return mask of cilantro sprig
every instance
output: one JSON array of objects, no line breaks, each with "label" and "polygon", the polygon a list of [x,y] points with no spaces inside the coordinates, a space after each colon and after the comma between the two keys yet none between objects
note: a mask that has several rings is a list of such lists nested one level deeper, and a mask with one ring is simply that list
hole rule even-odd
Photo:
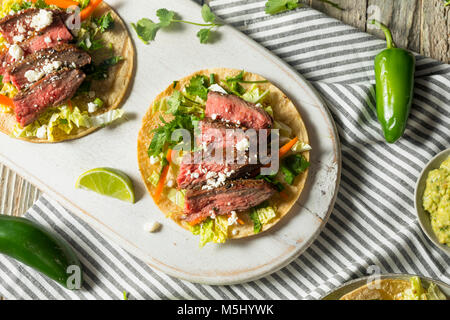
[{"label": "cilantro sprig", "polygon": [[228,91],[236,95],[241,96],[246,92],[245,88],[241,85],[241,83],[252,84],[262,83],[266,83],[269,81],[265,80],[255,81],[244,80],[244,76],[245,72],[243,69],[239,74],[233,77],[228,77],[224,80],[221,81],[221,83],[225,88]]},{"label": "cilantro sprig", "polygon": [[[299,3],[299,0],[268,0],[265,5],[265,11],[267,14],[274,15],[282,12],[287,11],[293,10],[300,7],[304,7],[304,4]],[[344,9],[334,2],[329,0],[318,0],[324,3],[328,4],[339,10],[344,10]],[[450,1],[450,0],[446,0],[446,1]]]},{"label": "cilantro sprig", "polygon": [[209,42],[213,29],[223,25],[217,22],[217,17],[211,10],[209,6],[205,4],[202,8],[201,12],[204,23],[200,23],[177,19],[175,12],[164,8],[157,10],[156,15],[160,22],[155,22],[148,18],[142,18],[136,23],[131,24],[137,35],[145,44],[149,44],[152,41],[154,41],[157,33],[160,29],[168,27],[173,23],[182,23],[205,27],[198,31],[197,36],[202,44]]},{"label": "cilantro sprig", "polygon": [[450,6],[450,0],[444,0],[445,4],[444,2],[444,7]]}]

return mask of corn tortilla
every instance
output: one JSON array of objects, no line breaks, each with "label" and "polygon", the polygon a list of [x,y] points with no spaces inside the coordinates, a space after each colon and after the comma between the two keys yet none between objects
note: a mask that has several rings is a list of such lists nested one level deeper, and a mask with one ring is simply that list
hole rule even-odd
[{"label": "corn tortilla", "polygon": [[[104,103],[106,107],[101,109],[97,114],[101,114],[120,107],[127,94],[132,80],[134,69],[135,51],[125,23],[113,9],[103,1],[97,8],[93,15],[97,17],[110,12],[114,20],[114,27],[103,34],[101,38],[105,43],[113,45],[113,56],[123,56],[124,60],[109,69],[108,74],[108,78],[103,80],[92,80],[91,90],[96,92],[96,98],[100,98]],[[99,128],[77,128],[75,127],[69,135],[59,135],[52,141],[35,137],[24,137],[16,138],[35,143],[53,143],[80,138],[93,132]],[[14,112],[8,113],[0,113],[0,131],[15,138],[12,133],[17,123]],[[106,57],[102,49],[99,52],[94,54],[90,53],[94,63],[100,63],[111,55],[111,50]],[[85,105],[92,100],[85,97],[78,97],[71,100],[77,105]]]},{"label": "corn tortilla", "polygon": [[[170,97],[175,90],[181,90],[188,85],[191,78],[197,75],[204,75],[209,77],[210,74],[215,74],[218,83],[228,77],[238,75],[240,70],[221,68],[203,70],[199,71],[178,81],[175,88],[171,85],[164,91],[157,96],[143,118],[142,125],[138,138],[138,159],[140,171],[148,192],[153,196],[155,188],[148,180],[154,170],[158,170],[158,164],[152,165],[149,158],[147,151],[153,135],[151,131],[160,125],[160,114],[167,121],[172,120],[169,116],[158,111],[153,112],[153,105],[165,97]],[[269,82],[267,83],[258,83],[258,87],[263,90],[269,89],[270,93],[264,102],[273,107],[274,119],[282,122],[288,125],[292,130],[292,135],[298,137],[301,142],[309,143],[307,130],[299,112],[293,103],[279,88]],[[267,231],[279,222],[290,210],[299,197],[305,185],[308,173],[308,170],[296,177],[293,186],[285,185],[286,189],[283,191],[289,196],[285,199],[277,194],[268,201],[277,207],[277,217],[263,227],[262,231]],[[167,193],[168,188],[166,187],[157,205],[165,215],[169,217],[182,227],[188,230],[190,229],[190,225],[181,219],[182,209],[169,200]],[[248,214],[242,213],[238,214],[239,218],[244,221],[243,225],[238,224],[228,227],[228,239],[235,239],[248,237],[254,235],[254,228],[253,223]],[[246,72],[244,76],[244,80],[258,81],[267,80],[256,74]],[[309,161],[310,157],[309,152],[304,152],[303,155]],[[245,89],[249,88],[252,84],[242,84]],[[169,175],[172,170],[170,168]]]}]

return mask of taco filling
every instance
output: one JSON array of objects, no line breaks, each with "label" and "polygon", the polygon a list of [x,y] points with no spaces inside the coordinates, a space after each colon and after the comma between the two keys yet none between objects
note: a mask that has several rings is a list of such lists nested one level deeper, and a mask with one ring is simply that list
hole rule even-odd
[{"label": "taco filling", "polygon": [[[115,54],[114,43],[107,42],[114,27],[116,15],[112,11],[104,10],[105,5],[100,9],[101,15],[74,14],[74,8],[59,8],[54,5],[47,5],[45,1],[4,0],[1,5],[0,18],[0,118],[1,130],[13,136],[37,142],[52,142],[64,140],[76,136],[80,131],[105,125],[121,117],[124,113],[119,110],[114,110],[104,100],[104,95],[96,92],[92,87],[94,82],[96,87],[111,76],[111,69],[122,62],[124,58]],[[98,6],[102,1],[75,1],[81,11],[86,6]]]},{"label": "taco filling", "polygon": [[[223,69],[214,69],[199,72],[190,77],[177,81],[157,98],[144,119],[138,143],[140,168],[149,190],[158,206],[181,226],[200,236],[200,245],[204,246],[207,242],[222,243],[231,238],[242,238],[267,230],[283,217],[297,199],[304,185],[309,164],[309,152],[308,137],[303,122],[295,107],[280,90],[261,77],[242,71]],[[251,143],[258,143],[256,150],[264,143],[268,157],[272,154],[280,154],[278,171],[262,174],[263,169],[270,166],[258,152],[252,152]],[[187,141],[175,133],[181,128],[191,138]],[[278,144],[271,144],[269,136],[278,140]]]}]

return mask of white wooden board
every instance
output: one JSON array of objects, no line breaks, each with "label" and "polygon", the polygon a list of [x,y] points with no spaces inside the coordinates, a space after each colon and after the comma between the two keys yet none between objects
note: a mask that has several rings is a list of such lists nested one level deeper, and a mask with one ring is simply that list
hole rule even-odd
[{"label": "white wooden board", "polygon": [[[0,161],[12,168],[125,249],[148,263],[155,268],[173,276],[195,282],[211,284],[231,284],[253,280],[273,272],[286,265],[304,251],[312,242],[326,223],[334,203],[339,183],[341,163],[338,136],[332,119],[324,103],[310,85],[290,67],[254,42],[229,26],[220,28],[220,38],[213,44],[201,45],[195,35],[199,28],[184,25],[169,31],[160,31],[155,42],[147,46],[140,42],[132,32],[137,51],[137,70],[130,96],[123,107],[128,118],[126,122],[106,128],[79,140],[51,145],[36,145],[13,139],[5,135],[0,135]],[[224,245],[208,245],[201,250],[198,245],[198,238],[185,231],[163,216],[147,193],[141,180],[136,157],[137,149],[136,141],[142,118],[154,97],[174,81],[201,69],[215,67],[243,69],[266,77],[283,90],[297,105],[307,126],[313,148],[311,169],[307,184],[300,199],[288,216],[271,231],[249,239],[232,241]],[[132,205],[73,188],[77,177],[88,169],[107,166],[123,170],[134,180],[138,202]],[[118,11],[128,25],[143,17],[155,18],[154,12],[162,6],[177,12],[186,20],[201,21],[200,6],[188,0],[149,1],[145,0],[109,0],[110,4]],[[143,225],[150,220],[163,222],[163,230],[154,234],[145,233]]]}]

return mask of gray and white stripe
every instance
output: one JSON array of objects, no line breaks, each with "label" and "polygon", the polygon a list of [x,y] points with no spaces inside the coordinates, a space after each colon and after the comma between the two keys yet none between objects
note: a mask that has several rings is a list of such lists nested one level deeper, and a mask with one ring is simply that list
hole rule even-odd
[{"label": "gray and white stripe", "polygon": [[395,145],[386,144],[381,134],[375,112],[373,58],[386,44],[382,41],[309,8],[303,8],[273,16],[264,14],[265,0],[212,0],[210,6],[221,19],[237,28],[285,60],[309,80],[325,99],[336,122],[342,143],[343,165],[341,186],[336,206],[324,231],[305,253],[285,268],[261,280],[233,286],[205,286],[174,279],[151,268],[104,238],[90,227],[56,203],[44,196],[28,211],[28,217],[52,228],[72,243],[85,266],[85,289],[79,292],[66,291],[32,270],[4,257],[0,257],[0,293],[11,299],[120,299],[124,289],[135,299],[295,299],[318,298],[333,288],[353,278],[365,275],[369,266],[376,265],[384,272],[421,274],[450,283],[449,257],[439,252],[424,236],[415,218],[413,203],[414,184],[421,169],[430,158],[440,151],[450,147],[450,66],[422,56],[417,56],[417,76],[413,110],[405,137]]}]

